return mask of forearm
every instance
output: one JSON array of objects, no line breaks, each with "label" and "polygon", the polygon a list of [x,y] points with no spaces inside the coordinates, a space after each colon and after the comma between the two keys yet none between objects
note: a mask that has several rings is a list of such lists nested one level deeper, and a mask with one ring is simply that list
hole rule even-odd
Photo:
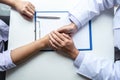
[{"label": "forearm", "polygon": [[16,66],[12,61],[11,59],[10,52],[8,49],[7,51],[5,51],[2,53],[0,53],[0,71],[5,71],[12,68]]},{"label": "forearm", "polygon": [[13,63],[17,64],[23,61],[27,58],[28,58],[37,52],[44,48],[48,46],[48,38],[46,37],[43,38],[36,41],[26,45],[15,49],[11,51],[11,56]]},{"label": "forearm", "polygon": [[99,58],[101,57],[94,55],[96,54],[88,53],[83,53],[81,52],[76,59],[74,63],[75,65],[78,69],[77,73],[87,77],[93,80],[101,80],[108,79],[106,80],[111,79],[109,80],[115,79],[115,77],[117,78],[119,73],[118,72],[117,68],[118,70],[119,68],[119,64],[120,66],[119,62],[117,63],[113,63],[112,60],[108,60],[103,58]]},{"label": "forearm", "polygon": [[113,7],[114,7],[115,3],[115,0],[99,0],[101,1],[97,0],[85,0],[81,1],[77,4],[79,5],[77,5],[72,9],[69,11],[69,16],[72,21],[77,25],[78,29],[79,29],[86,24],[89,20],[93,19],[93,18],[101,13],[101,11],[103,11],[107,9],[109,9]]}]

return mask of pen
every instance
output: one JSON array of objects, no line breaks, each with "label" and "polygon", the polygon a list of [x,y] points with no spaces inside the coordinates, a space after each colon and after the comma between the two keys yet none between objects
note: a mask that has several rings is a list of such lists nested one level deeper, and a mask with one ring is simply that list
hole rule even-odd
[{"label": "pen", "polygon": [[60,17],[54,16],[36,16],[37,18],[46,19],[60,19]]}]

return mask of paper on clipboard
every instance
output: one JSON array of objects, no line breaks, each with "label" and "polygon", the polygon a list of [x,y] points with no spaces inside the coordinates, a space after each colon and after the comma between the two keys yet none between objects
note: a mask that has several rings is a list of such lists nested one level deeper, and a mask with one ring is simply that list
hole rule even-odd
[{"label": "paper on clipboard", "polygon": [[[66,12],[39,12],[35,15],[38,16],[52,16],[61,17],[58,19],[49,19],[39,18],[35,17],[37,18],[36,21],[36,38],[38,39],[43,37],[47,34],[48,34],[52,31],[57,29],[63,26],[67,25],[71,23],[68,17],[68,13]],[[90,29],[89,30],[89,25],[89,24],[85,26],[87,27],[85,27],[79,31],[73,36],[73,40],[75,45],[77,48],[77,49],[82,50],[91,50],[91,45],[90,41],[91,43],[90,39],[91,37],[89,33]]]}]

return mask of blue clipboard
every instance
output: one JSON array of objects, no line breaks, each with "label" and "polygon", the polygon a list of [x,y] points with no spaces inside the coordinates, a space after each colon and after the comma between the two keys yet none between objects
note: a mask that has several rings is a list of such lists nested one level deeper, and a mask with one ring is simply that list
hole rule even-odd
[{"label": "blue clipboard", "polygon": [[[88,51],[93,49],[92,42],[92,22],[90,20],[88,24],[89,26],[89,47],[85,48],[78,48],[79,51]],[[68,11],[36,11],[35,14],[35,41],[36,39],[36,35],[37,27],[36,29],[37,16],[38,13],[68,13]],[[42,51],[54,51],[50,49],[51,50],[48,49],[46,49]],[[39,27],[40,27],[40,26],[39,25]]]}]

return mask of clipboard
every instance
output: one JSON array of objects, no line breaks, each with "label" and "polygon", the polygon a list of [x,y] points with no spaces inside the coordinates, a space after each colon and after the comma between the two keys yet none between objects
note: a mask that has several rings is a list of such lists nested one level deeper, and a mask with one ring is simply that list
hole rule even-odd
[{"label": "clipboard", "polygon": [[[35,14],[35,40],[39,39],[40,38],[41,38],[47,34],[51,33],[50,32],[59,28],[70,23],[71,23],[68,17],[69,13],[68,15],[68,11],[36,11]],[[91,26],[92,28],[91,23],[91,21],[89,21],[89,23],[84,27],[73,36],[73,40],[76,47],[79,51],[85,51],[92,50],[92,31]],[[53,51],[50,49],[46,49],[43,51]]]}]

